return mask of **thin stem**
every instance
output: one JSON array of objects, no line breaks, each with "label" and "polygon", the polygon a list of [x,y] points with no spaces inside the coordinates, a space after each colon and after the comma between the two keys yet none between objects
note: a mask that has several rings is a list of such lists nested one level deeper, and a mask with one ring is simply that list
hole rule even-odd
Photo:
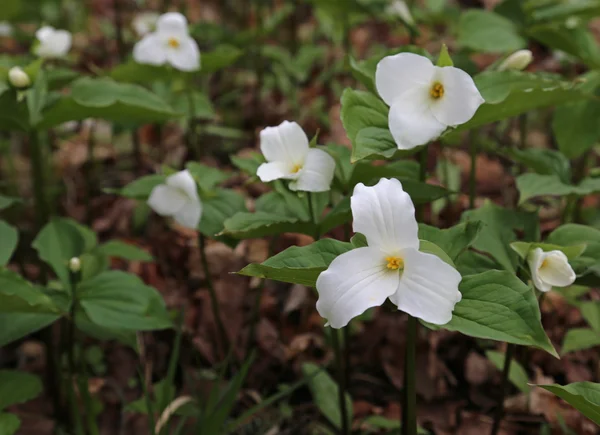
[{"label": "thin stem", "polygon": [[475,209],[475,204],[477,189],[477,179],[476,175],[477,167],[477,147],[476,134],[474,130],[472,130],[469,135],[469,139],[470,155],[471,163],[469,181],[469,209]]},{"label": "thin stem", "polygon": [[404,374],[404,396],[402,418],[402,435],[417,435],[417,417],[416,394],[416,344],[418,321],[415,317],[408,315],[406,348]]},{"label": "thin stem", "polygon": [[131,133],[133,148],[134,161],[135,169],[135,173],[142,176],[143,170],[143,161],[141,145],[141,141],[139,132],[136,127]]},{"label": "thin stem", "polygon": [[226,353],[230,346],[229,338],[228,337],[221,314],[218,300],[215,289],[214,287],[206,253],[206,241],[205,236],[201,233],[199,233],[198,237],[201,260],[210,297],[212,310],[222,343]]},{"label": "thin stem", "polygon": [[116,33],[117,52],[118,56],[119,62],[123,61],[125,57],[126,49],[124,42],[123,33],[121,14],[120,3],[123,0],[113,0],[114,18],[114,22]]},{"label": "thin stem", "polygon": [[[71,429],[75,428],[75,433],[80,434],[84,434],[83,424],[75,392],[75,384],[77,380],[75,351],[76,345],[75,323],[76,307],[76,287],[79,280],[79,273],[70,272],[71,288],[71,303],[69,317],[65,325],[66,331],[66,341],[64,344],[67,348],[67,391],[69,403],[69,408],[71,412],[70,419]],[[91,411],[91,409],[86,411]]]},{"label": "thin stem", "polygon": [[91,199],[93,196],[94,190],[94,186],[96,186],[96,163],[94,151],[95,145],[95,139],[94,135],[96,123],[92,123],[90,127],[88,141],[87,140],[88,160],[88,170],[84,173],[86,184],[86,196],[85,200],[86,212],[86,221],[88,225],[91,225],[93,218],[92,214]]},{"label": "thin stem", "polygon": [[507,347],[503,367],[501,388],[498,400],[496,411],[494,418],[494,422],[490,434],[493,435],[497,435],[499,431],[501,422],[503,418],[504,414],[504,400],[506,391],[508,387],[509,375],[510,371],[510,367],[512,360],[516,347],[516,345],[511,343]]},{"label": "thin stem", "polygon": [[345,374],[343,358],[343,352],[339,337],[340,331],[332,328],[331,331],[332,343],[335,355],[336,369],[338,376],[338,399],[341,417],[341,428],[340,435],[349,435],[348,414],[345,397],[346,389]]},{"label": "thin stem", "polygon": [[308,199],[308,203],[309,213],[311,217],[311,219],[315,227],[315,233],[314,237],[315,241],[319,240],[321,236],[320,226],[319,221],[319,216],[317,216],[317,213],[314,207],[314,200],[313,195],[315,195],[311,192],[307,192]]}]

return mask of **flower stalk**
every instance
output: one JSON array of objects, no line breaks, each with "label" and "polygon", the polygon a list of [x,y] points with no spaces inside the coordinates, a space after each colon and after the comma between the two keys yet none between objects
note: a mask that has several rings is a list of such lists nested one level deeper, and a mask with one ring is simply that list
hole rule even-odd
[{"label": "flower stalk", "polygon": [[498,397],[498,401],[493,424],[490,434],[493,435],[497,435],[499,431],[501,422],[504,415],[504,401],[509,379],[510,368],[514,353],[516,348],[516,344],[509,343],[507,346],[503,367],[501,389]]},{"label": "flower stalk", "polygon": [[477,168],[477,139],[475,130],[472,130],[469,135],[470,159],[471,162],[469,178],[469,209],[473,210],[475,207],[477,187],[477,178],[476,174]]}]

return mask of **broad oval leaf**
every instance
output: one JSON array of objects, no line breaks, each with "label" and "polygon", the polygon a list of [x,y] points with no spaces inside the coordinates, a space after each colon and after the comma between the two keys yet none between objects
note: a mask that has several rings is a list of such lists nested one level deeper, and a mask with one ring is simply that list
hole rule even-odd
[{"label": "broad oval leaf", "polygon": [[41,380],[38,376],[25,372],[14,370],[0,370],[0,412],[10,406],[16,404],[24,403],[35,398],[40,395],[43,389]]},{"label": "broad oval leaf", "polygon": [[17,229],[10,225],[4,221],[0,220],[0,267],[6,265],[10,260],[17,246],[18,242],[19,235]]},{"label": "broad oval leaf", "polygon": [[600,384],[588,382],[577,382],[562,386],[557,384],[543,385],[535,385],[553,393],[571,405],[596,424],[600,426]]},{"label": "broad oval leaf", "polygon": [[525,39],[520,33],[520,29],[510,20],[494,12],[477,9],[470,9],[461,14],[458,26],[458,43],[462,46],[481,52],[502,53],[512,52],[525,47],[527,43]]}]

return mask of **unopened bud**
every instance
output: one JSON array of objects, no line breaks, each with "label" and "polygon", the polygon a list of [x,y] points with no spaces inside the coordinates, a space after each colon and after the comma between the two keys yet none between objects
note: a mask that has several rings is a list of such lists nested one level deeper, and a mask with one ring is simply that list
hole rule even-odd
[{"label": "unopened bud", "polygon": [[387,13],[392,15],[396,15],[408,25],[413,26],[415,22],[413,17],[408,6],[404,0],[396,0],[388,6]]},{"label": "unopened bud", "polygon": [[10,84],[16,88],[25,88],[31,86],[31,80],[27,73],[21,68],[17,66],[10,68],[8,75],[9,80]]},{"label": "unopened bud", "polygon": [[69,264],[69,268],[72,273],[78,273],[81,269],[81,261],[78,257],[74,257],[70,259]]},{"label": "unopened bud", "polygon": [[515,52],[509,56],[499,65],[498,69],[499,71],[510,70],[515,70],[519,71],[523,70],[532,62],[533,58],[532,52],[526,49],[522,49]]}]

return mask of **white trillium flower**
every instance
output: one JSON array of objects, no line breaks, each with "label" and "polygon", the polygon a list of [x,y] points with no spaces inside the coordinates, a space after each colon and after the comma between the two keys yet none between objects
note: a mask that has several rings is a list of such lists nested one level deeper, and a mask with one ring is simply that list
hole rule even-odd
[{"label": "white trillium flower", "polygon": [[0,21],[0,37],[7,37],[11,36],[13,32],[13,28],[11,24],[9,22],[5,21]]},{"label": "white trillium flower", "polygon": [[37,30],[36,34],[39,44],[35,50],[35,53],[42,58],[55,58],[64,57],[70,50],[72,43],[72,37],[71,33],[65,30],[58,30],[49,26],[45,26]]},{"label": "white trillium flower", "polygon": [[174,12],[170,12],[160,16],[157,21],[156,26],[156,31],[147,35],[134,46],[133,55],[135,61],[142,64],[161,65],[168,64],[177,69],[183,71],[192,71],[200,69],[200,52],[196,41],[189,35],[187,21],[182,14]]},{"label": "white trillium flower", "polygon": [[378,63],[376,73],[376,86],[380,96],[390,108],[388,123],[392,135],[399,149],[410,149],[427,143],[439,137],[447,128],[462,124],[470,120],[484,100],[475,85],[473,80],[466,72],[454,67],[437,67],[426,57],[410,53],[401,53],[385,57]]},{"label": "white trillium flower", "polygon": [[565,287],[571,285],[576,280],[576,275],[569,263],[567,256],[562,251],[556,250],[545,252],[539,247],[530,252],[527,259],[533,283],[538,290],[544,292],[550,291],[553,287]]},{"label": "white trillium flower", "polygon": [[513,53],[509,56],[499,65],[497,69],[498,71],[509,70],[515,70],[519,71],[523,70],[531,63],[533,59],[533,55],[531,51],[526,49],[522,49],[524,50],[519,50]]},{"label": "white trillium flower", "polygon": [[344,327],[352,319],[372,307],[379,306],[388,298],[401,310],[428,322],[440,325],[450,322],[455,304],[463,297],[457,287],[462,278],[458,271],[435,255],[419,251],[418,226],[415,217],[415,208],[409,195],[404,191],[400,182],[395,179],[381,179],[374,187],[365,187],[361,182],[355,187],[351,200],[354,231],[366,236],[368,247],[357,248],[335,258],[326,270],[319,275],[316,285],[319,296],[317,307],[319,314],[328,320],[328,325],[334,328]]},{"label": "white trillium flower", "polygon": [[8,76],[10,84],[16,88],[25,88],[31,86],[31,80],[29,76],[22,68],[16,66],[9,69]]},{"label": "white trillium flower", "polygon": [[143,12],[135,16],[133,20],[132,25],[134,29],[138,36],[142,37],[150,33],[155,31],[158,19],[161,15],[156,12]]},{"label": "white trillium flower", "polygon": [[197,229],[202,213],[202,205],[199,197],[196,183],[192,176],[188,170],[184,170],[170,176],[166,179],[165,183],[154,187],[148,199],[148,205],[157,213],[162,216],[172,216],[176,222],[185,227],[192,229]]},{"label": "white trillium flower", "polygon": [[314,192],[320,192],[329,191],[333,179],[335,168],[335,161],[329,154],[320,149],[310,148],[308,137],[300,126],[295,122],[284,121],[278,127],[268,127],[260,132],[260,148],[268,163],[261,164],[257,171],[257,175],[264,183],[280,179],[292,180],[289,185],[291,190]]}]

